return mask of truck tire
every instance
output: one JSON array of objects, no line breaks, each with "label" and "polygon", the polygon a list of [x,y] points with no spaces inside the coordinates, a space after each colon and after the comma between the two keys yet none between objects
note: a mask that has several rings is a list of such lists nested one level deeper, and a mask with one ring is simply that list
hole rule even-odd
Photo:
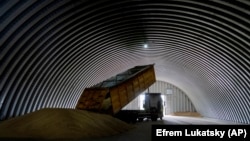
[{"label": "truck tire", "polygon": [[151,114],[151,120],[153,121],[157,121],[158,116],[153,114],[152,116]]},{"label": "truck tire", "polygon": [[152,117],[151,120],[153,121],[157,121],[157,118],[156,117]]}]

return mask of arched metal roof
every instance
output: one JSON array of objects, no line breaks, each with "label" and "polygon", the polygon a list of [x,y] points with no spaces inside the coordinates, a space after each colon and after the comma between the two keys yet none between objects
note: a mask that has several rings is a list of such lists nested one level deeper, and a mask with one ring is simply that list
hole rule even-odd
[{"label": "arched metal roof", "polygon": [[[250,123],[250,52],[249,48],[250,44],[250,4],[249,0],[231,1],[214,0],[206,1],[195,0],[191,1],[181,0],[158,1],[148,0],[125,0],[119,1],[103,0],[94,2],[89,0],[72,1],[68,0],[38,1],[29,0],[25,1],[7,0],[1,0],[0,5],[0,90],[0,109],[1,119],[18,116],[46,107],[74,108],[78,99],[84,88],[91,86],[103,80],[134,66],[155,63],[155,67],[157,80],[168,82],[182,89],[192,101],[197,109],[203,116],[222,119],[245,123]],[[148,48],[143,48],[144,43],[148,43]]]}]

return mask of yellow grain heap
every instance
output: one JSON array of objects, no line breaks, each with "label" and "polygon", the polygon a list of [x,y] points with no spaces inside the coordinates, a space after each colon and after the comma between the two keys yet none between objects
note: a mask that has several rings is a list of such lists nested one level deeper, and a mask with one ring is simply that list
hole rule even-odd
[{"label": "yellow grain heap", "polygon": [[0,138],[26,138],[49,139],[76,139],[94,137],[101,137],[115,135],[129,130],[135,127],[109,115],[95,113],[82,110],[66,109],[47,108],[45,109],[39,110],[25,115],[7,120],[0,123]]}]

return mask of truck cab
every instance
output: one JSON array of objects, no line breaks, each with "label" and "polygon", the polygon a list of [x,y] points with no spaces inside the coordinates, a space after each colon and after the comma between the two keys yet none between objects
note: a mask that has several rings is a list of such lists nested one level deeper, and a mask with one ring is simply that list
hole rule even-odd
[{"label": "truck cab", "polygon": [[152,121],[156,121],[159,117],[162,121],[163,113],[163,101],[161,95],[161,93],[145,93],[145,99],[143,107],[144,107],[145,113],[146,113],[150,116],[147,118],[151,118]]}]

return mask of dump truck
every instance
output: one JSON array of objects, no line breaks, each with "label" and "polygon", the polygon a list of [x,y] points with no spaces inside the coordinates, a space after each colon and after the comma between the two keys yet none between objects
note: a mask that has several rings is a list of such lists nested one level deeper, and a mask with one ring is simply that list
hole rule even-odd
[{"label": "dump truck", "polygon": [[145,98],[143,106],[144,109],[143,110],[137,109],[123,109],[118,112],[115,116],[120,119],[129,123],[134,123],[138,121],[140,122],[144,120],[145,119],[155,121],[158,119],[162,120],[163,114],[163,101],[161,95],[161,93],[145,93]]},{"label": "dump truck", "polygon": [[80,97],[76,106],[76,109],[82,110],[86,110],[101,113],[108,114],[117,117],[117,115],[122,108],[152,85],[156,80],[154,69],[154,64],[150,64],[148,65],[136,66],[118,74],[109,78],[90,87],[84,89],[83,93]]}]

